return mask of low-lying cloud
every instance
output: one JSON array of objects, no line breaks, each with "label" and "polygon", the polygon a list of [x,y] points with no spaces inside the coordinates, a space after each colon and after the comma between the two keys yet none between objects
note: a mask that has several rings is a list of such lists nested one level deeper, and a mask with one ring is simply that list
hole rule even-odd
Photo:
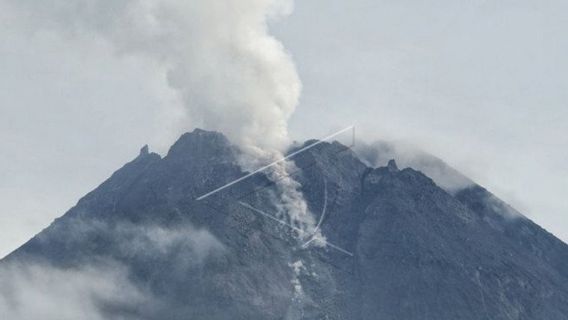
[{"label": "low-lying cloud", "polygon": [[[111,223],[92,219],[71,218],[72,228],[66,232],[64,241],[69,245],[79,245],[84,252],[76,250],[54,261],[51,257],[43,258],[25,256],[10,259],[0,264],[0,318],[24,320],[41,319],[65,320],[78,319],[94,320],[111,319],[143,319],[163,312],[166,302],[153,292],[151,287],[137,276],[133,268],[137,268],[137,263],[146,264],[157,259],[171,262],[172,268],[169,272],[183,274],[200,267],[211,255],[222,255],[225,251],[224,245],[209,231],[186,224],[170,228],[158,225],[125,222]],[[112,245],[97,253],[91,252],[89,247],[95,245],[96,239],[102,239]],[[38,241],[49,241],[53,236],[62,237],[57,231],[55,235],[43,234]]]},{"label": "low-lying cloud", "polygon": [[368,166],[378,167],[387,165],[389,160],[394,159],[401,168],[409,167],[422,172],[432,179],[439,186],[450,193],[454,193],[468,187],[472,186],[476,183],[450,166],[440,159],[430,154],[410,145],[402,143],[392,143],[384,141],[376,141],[369,144],[359,140],[355,147],[355,151],[359,154],[362,160],[366,162]]},{"label": "low-lying cloud", "polygon": [[123,319],[137,319],[129,313],[151,300],[151,296],[130,282],[126,268],[116,263],[101,264],[78,268],[63,269],[54,267],[46,263],[13,263],[0,265],[0,319],[27,320],[43,319],[52,320],[73,320],[77,319],[92,320],[98,320],[109,319],[104,308],[119,308],[123,314]]}]

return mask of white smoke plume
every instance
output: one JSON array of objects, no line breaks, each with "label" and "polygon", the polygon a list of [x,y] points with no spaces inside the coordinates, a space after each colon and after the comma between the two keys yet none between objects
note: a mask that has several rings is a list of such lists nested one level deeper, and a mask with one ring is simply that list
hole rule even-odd
[{"label": "white smoke plume", "polygon": [[296,107],[301,89],[301,84],[292,59],[281,43],[268,33],[268,20],[280,18],[292,12],[293,4],[292,0],[112,0],[56,0],[48,1],[26,0],[1,0],[0,7],[6,19],[12,19],[14,24],[22,24],[33,32],[54,32],[72,40],[87,39],[107,42],[119,55],[144,57],[160,65],[169,86],[177,92],[182,100],[192,125],[220,131],[226,134],[238,145],[283,149],[288,143],[287,122]]},{"label": "white smoke plume", "polygon": [[[247,154],[266,163],[282,157],[282,152],[289,144],[287,123],[297,104],[301,89],[301,83],[291,57],[280,42],[269,34],[268,22],[289,15],[294,7],[291,0],[90,0],[1,0],[0,10],[12,23],[22,25],[31,32],[52,32],[72,41],[102,41],[112,47],[119,55],[140,57],[158,65],[169,87],[178,93],[192,125],[223,132]],[[313,219],[308,211],[297,182],[288,177],[277,183],[281,191],[281,200],[292,220],[313,229]],[[275,167],[278,176],[287,175],[287,163]],[[241,163],[245,169],[253,169],[253,163],[242,159]]]}]

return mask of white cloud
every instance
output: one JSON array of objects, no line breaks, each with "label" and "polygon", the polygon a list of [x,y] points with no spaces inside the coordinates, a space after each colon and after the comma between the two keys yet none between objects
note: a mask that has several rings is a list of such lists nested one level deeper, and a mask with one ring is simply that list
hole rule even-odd
[{"label": "white cloud", "polygon": [[[126,310],[133,308],[146,302],[150,297],[131,283],[128,279],[126,269],[116,264],[93,266],[83,268],[63,269],[53,267],[45,264],[33,263],[20,264],[16,263],[5,263],[0,266],[0,318],[4,319],[25,320],[43,319],[50,320],[73,320],[77,319],[94,320],[109,319],[100,306],[105,305],[120,306]],[[126,315],[124,319],[130,319]]]},{"label": "white cloud", "polygon": [[422,150],[415,146],[409,145],[402,142],[395,142],[377,141],[372,143],[368,143],[360,141],[355,145],[354,149],[361,159],[367,163],[370,167],[379,167],[386,166],[389,160],[395,160],[400,169],[409,167],[420,171],[429,177],[439,186],[450,193],[454,193],[475,184],[475,182],[465,176],[438,158]]},{"label": "white cloud", "polygon": [[[126,222],[110,223],[97,220],[76,217],[64,222],[72,225],[65,232],[65,241],[70,244],[83,244],[94,236],[109,240],[111,244],[106,248],[111,251],[99,256],[86,252],[76,251],[72,254],[80,263],[72,262],[73,267],[62,267],[53,265],[36,257],[14,257],[0,264],[0,318],[17,320],[40,319],[54,320],[81,319],[90,320],[109,319],[139,319],[141,315],[157,312],[163,307],[161,298],[153,294],[147,284],[134,282],[131,277],[131,265],[119,263],[118,259],[134,259],[138,261],[153,261],[157,259],[169,259],[172,264],[171,272],[179,272],[183,274],[200,265],[211,255],[222,255],[225,251],[225,247],[215,236],[205,229],[199,229],[187,224],[169,228],[157,225],[135,224]],[[53,235],[44,235],[38,241],[49,241]]]}]

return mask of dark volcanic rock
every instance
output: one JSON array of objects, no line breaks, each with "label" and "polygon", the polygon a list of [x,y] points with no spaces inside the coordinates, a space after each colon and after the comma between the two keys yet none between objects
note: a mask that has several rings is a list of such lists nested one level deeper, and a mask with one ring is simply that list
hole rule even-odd
[{"label": "dark volcanic rock", "polygon": [[345,250],[301,244],[293,230],[240,204],[244,202],[268,214],[276,214],[274,183],[261,173],[200,201],[196,198],[245,174],[237,164],[238,151],[219,133],[197,130],[182,136],[163,159],[144,147],[137,158],[123,167],[50,226],[2,261],[25,264],[39,261],[65,270],[112,260],[127,268],[130,281],[153,297],[150,302],[134,305],[100,305],[108,319],[136,318],[141,319],[443,319],[568,319],[568,246],[480,187],[475,185],[451,194],[436,185],[428,176],[410,168],[400,170],[393,159],[386,167],[372,168],[367,166],[348,148],[338,143],[322,143],[292,158],[298,169],[293,175],[300,185],[309,208],[329,243]]}]

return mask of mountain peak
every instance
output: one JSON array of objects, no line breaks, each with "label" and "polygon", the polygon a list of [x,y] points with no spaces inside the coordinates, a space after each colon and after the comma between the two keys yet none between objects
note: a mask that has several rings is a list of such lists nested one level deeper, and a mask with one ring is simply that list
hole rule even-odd
[{"label": "mountain peak", "polygon": [[143,146],[140,150],[140,156],[144,156],[149,154],[149,148],[147,144]]},{"label": "mountain peak", "polygon": [[397,165],[395,160],[393,159],[389,160],[389,161],[387,165],[387,169],[388,167],[389,172],[398,172],[399,170],[399,169]]},{"label": "mountain peak", "polygon": [[208,131],[197,128],[190,132],[184,133],[173,145],[168,152],[167,158],[172,159],[180,159],[197,158],[206,159],[210,157],[218,158],[221,157],[226,157],[233,152],[233,148],[227,138],[222,133],[214,131]]}]

